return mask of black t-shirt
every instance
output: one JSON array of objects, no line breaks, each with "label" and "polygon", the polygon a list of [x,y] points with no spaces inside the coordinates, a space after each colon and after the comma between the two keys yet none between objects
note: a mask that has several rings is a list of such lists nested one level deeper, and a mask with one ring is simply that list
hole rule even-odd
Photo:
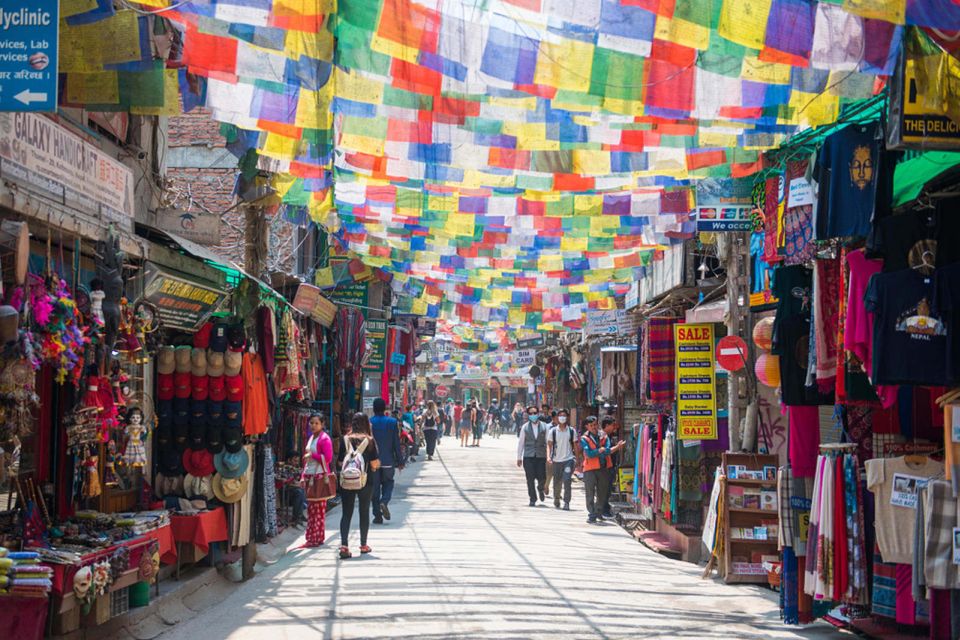
[{"label": "black t-shirt", "polygon": [[811,297],[812,287],[812,271],[801,265],[794,265],[776,268],[774,275],[773,293],[778,299],[776,316],[774,321],[772,354],[783,355],[781,342],[779,336],[781,323],[795,316],[805,315],[808,319],[812,305]]},{"label": "black t-shirt", "polygon": [[946,368],[947,379],[952,383],[960,382],[960,340],[957,336],[957,332],[960,328],[960,263],[947,266],[937,269],[935,275],[936,297],[934,307],[945,319],[947,332],[946,341],[948,346]]},{"label": "black t-shirt", "polygon": [[944,210],[945,202],[937,210],[929,209],[888,217],[875,222],[867,243],[867,257],[884,259],[883,272],[891,272],[918,266],[925,262],[940,267],[960,262],[960,212]]},{"label": "black t-shirt", "polygon": [[865,308],[875,314],[873,345],[873,360],[872,381],[878,385],[909,385],[940,386],[946,384],[947,340],[947,327],[941,315],[933,310],[935,291],[933,279],[912,269],[873,275],[865,295]]},{"label": "black t-shirt", "polygon": [[829,404],[833,403],[832,393],[820,394],[816,386],[806,386],[809,363],[809,355],[811,323],[809,314],[800,313],[785,319],[780,325],[780,351],[779,356],[781,380],[781,399],[783,404],[792,406]]}]

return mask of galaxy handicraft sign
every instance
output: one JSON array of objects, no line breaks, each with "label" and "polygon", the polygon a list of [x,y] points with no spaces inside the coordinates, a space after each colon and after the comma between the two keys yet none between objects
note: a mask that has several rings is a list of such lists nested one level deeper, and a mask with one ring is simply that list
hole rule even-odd
[{"label": "galaxy handicraft sign", "polygon": [[677,381],[678,438],[682,440],[713,440],[718,438],[715,391],[714,339],[712,324],[678,324],[674,326],[675,358]]},{"label": "galaxy handicraft sign", "polygon": [[752,205],[752,184],[749,180],[725,178],[717,179],[708,178],[698,182],[696,188],[696,200],[697,230],[718,232],[735,231],[750,231],[752,227],[751,217]]}]

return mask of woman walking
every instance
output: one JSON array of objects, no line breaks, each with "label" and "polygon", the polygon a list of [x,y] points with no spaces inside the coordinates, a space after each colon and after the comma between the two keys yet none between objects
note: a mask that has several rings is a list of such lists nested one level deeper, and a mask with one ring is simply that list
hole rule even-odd
[{"label": "woman walking", "polygon": [[426,410],[423,415],[423,430],[426,443],[427,459],[432,461],[438,439],[439,430],[441,427],[441,419],[435,403],[432,399],[428,404]]},{"label": "woman walking", "polygon": [[352,432],[343,438],[338,456],[338,463],[341,470],[341,492],[342,496],[340,530],[341,540],[339,555],[342,560],[353,556],[349,548],[350,527],[355,508],[359,508],[361,554],[368,554],[372,550],[367,543],[370,520],[373,486],[367,477],[368,472],[379,469],[379,456],[376,441],[373,437],[368,417],[362,413],[355,413],[351,422]]},{"label": "woman walking", "polygon": [[520,402],[516,402],[512,414],[513,423],[514,423],[515,434],[519,437],[521,428],[522,428],[526,419],[526,413],[524,407]]},{"label": "woman walking", "polygon": [[[326,420],[324,416],[313,414],[309,420],[310,437],[307,442],[303,456],[304,464],[301,480],[301,486],[305,486],[308,479],[329,474],[333,457],[333,446],[331,438],[326,432]],[[325,524],[326,500],[308,499],[308,520],[306,534],[306,547],[315,547],[324,544],[325,538]]]},{"label": "woman walking", "polygon": [[460,442],[460,446],[464,447],[468,446],[468,442],[471,434],[473,422],[475,418],[475,414],[473,406],[468,404],[462,410],[459,426]]}]

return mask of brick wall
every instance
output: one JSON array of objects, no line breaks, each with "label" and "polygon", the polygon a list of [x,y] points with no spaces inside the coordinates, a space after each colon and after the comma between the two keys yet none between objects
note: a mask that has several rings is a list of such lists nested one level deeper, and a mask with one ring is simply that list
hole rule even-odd
[{"label": "brick wall", "polygon": [[[172,206],[188,211],[221,214],[220,244],[209,248],[219,255],[243,266],[245,213],[240,206],[222,215],[236,203],[233,192],[237,174],[235,158],[225,149],[226,141],[220,134],[220,126],[206,109],[198,108],[191,112],[169,119],[168,140],[171,161],[167,169],[167,183]],[[292,273],[295,265],[293,254],[296,244],[295,227],[278,218],[270,223],[271,236],[268,242],[270,253],[269,269]]]}]

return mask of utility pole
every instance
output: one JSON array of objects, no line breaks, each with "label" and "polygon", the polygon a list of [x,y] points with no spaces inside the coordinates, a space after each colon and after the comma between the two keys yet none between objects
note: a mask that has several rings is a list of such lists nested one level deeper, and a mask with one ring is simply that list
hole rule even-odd
[{"label": "utility pole", "polygon": [[[727,267],[727,299],[728,303],[727,326],[727,335],[734,335],[744,338],[750,348],[752,341],[749,335],[749,274],[747,233],[742,232],[722,234],[725,240],[724,256]],[[754,451],[756,443],[756,411],[751,412],[749,408],[750,403],[757,403],[750,379],[749,365],[740,371],[732,373],[728,376],[728,415],[729,447],[731,451]],[[751,413],[755,419],[750,419]]]}]

